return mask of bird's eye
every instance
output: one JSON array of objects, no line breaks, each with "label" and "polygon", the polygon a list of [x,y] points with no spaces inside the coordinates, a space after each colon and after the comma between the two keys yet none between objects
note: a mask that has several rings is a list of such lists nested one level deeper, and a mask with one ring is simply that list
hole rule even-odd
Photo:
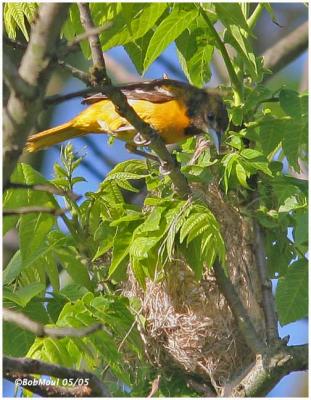
[{"label": "bird's eye", "polygon": [[216,116],[212,113],[208,113],[207,115],[207,119],[211,122],[214,121],[215,117]]}]

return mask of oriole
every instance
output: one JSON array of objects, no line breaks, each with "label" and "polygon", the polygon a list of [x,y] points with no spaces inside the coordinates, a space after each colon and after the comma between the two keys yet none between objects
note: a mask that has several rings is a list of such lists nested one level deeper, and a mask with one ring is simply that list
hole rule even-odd
[{"label": "oriole", "polygon": [[[228,125],[228,115],[221,97],[212,90],[204,89],[199,89],[189,84],[169,79],[160,79],[156,80],[129,84],[119,87],[127,98],[129,103],[140,117],[157,131],[167,145],[182,141],[191,136],[205,133],[209,134],[218,152],[219,152],[222,136]],[[145,144],[139,137],[139,133],[123,118],[117,112],[112,102],[103,94],[97,94],[82,100],[90,106],[69,121],[63,124],[36,134],[29,137],[26,146],[27,150],[31,152],[39,150],[69,139],[91,133],[107,133],[132,145],[136,146]]]}]

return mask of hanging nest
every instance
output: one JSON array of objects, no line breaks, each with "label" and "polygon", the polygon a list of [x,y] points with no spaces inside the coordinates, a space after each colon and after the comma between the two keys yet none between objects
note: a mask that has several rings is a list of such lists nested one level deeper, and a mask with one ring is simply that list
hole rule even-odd
[{"label": "hanging nest", "polygon": [[[176,367],[187,373],[191,373],[211,383],[217,394],[221,394],[221,387],[229,381],[243,368],[247,367],[256,359],[246,344],[224,297],[218,289],[212,269],[208,268],[200,282],[195,280],[193,272],[182,257],[173,261],[165,267],[166,277],[159,282],[147,280],[146,290],[142,291],[131,272],[123,292],[128,297],[138,297],[142,304],[142,313],[146,320],[145,326],[141,333],[146,346],[146,354],[155,366],[169,369]],[[261,306],[261,292],[252,243],[254,243],[252,226],[248,220],[240,215],[233,207],[226,203],[216,185],[210,184],[207,190],[198,186],[194,188],[204,198],[220,224],[223,237],[226,245],[228,273],[257,332],[264,338],[263,316]]]}]

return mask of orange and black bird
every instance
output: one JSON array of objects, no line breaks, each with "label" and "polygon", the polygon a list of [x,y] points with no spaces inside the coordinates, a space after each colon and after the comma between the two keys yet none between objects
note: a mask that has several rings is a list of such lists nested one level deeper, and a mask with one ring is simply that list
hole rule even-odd
[{"label": "orange and black bird", "polygon": [[[222,136],[228,125],[228,115],[222,97],[212,89],[199,89],[189,84],[169,79],[159,79],[155,80],[128,84],[119,87],[126,97],[129,103],[140,117],[159,133],[166,145],[180,142],[192,136],[204,133],[208,133],[219,153]],[[69,139],[90,133],[109,134],[128,143],[132,147],[142,146],[146,144],[132,125],[117,113],[113,104],[104,94],[97,94],[86,98],[82,101],[89,106],[75,117],[66,123],[30,136],[26,145],[27,150],[31,152],[39,150]]]}]

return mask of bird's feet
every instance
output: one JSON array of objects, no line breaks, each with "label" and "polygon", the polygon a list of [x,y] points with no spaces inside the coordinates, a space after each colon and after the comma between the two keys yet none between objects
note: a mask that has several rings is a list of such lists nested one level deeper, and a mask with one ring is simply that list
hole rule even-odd
[{"label": "bird's feet", "polygon": [[156,156],[147,152],[138,149],[135,145],[128,143],[125,146],[129,152],[142,156],[152,161],[154,161],[160,164],[159,168],[159,172],[164,176],[170,174],[172,170],[172,166],[167,162],[161,160]]},{"label": "bird's feet", "polygon": [[134,138],[133,140],[136,145],[139,146],[147,146],[152,142],[149,140],[144,139],[140,133],[137,133]]},{"label": "bird's feet", "polygon": [[161,160],[159,170],[160,174],[164,176],[169,175],[172,171],[173,168],[172,167],[168,162],[162,161]]}]

